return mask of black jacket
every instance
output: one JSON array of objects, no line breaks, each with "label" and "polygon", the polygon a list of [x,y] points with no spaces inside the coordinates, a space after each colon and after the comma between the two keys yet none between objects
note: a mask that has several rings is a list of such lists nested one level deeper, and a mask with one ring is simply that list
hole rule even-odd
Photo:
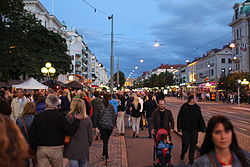
[{"label": "black jacket", "polygon": [[65,135],[69,135],[73,136],[76,131],[78,128],[80,120],[76,119],[71,125],[66,119],[66,118],[61,115],[55,110],[53,110],[45,109],[45,111],[40,113],[35,116],[31,125],[30,132],[30,140],[32,149],[36,150],[37,145],[38,146],[57,146],[64,145],[64,141]]},{"label": "black jacket", "polygon": [[143,113],[140,112],[141,108],[141,106],[139,102],[138,105],[137,109],[135,108],[134,103],[131,103],[130,107],[132,108],[131,115],[132,117],[137,118],[141,117],[141,114]]},{"label": "black jacket", "polygon": [[155,111],[153,110],[157,108],[157,102],[156,104],[155,100],[149,99],[151,100],[148,100],[143,103],[143,112],[145,113],[146,111],[146,117],[151,117],[152,116],[152,112]]},{"label": "black jacket", "polygon": [[178,131],[183,130],[194,131],[205,132],[206,126],[204,120],[202,116],[200,107],[196,104],[192,105],[187,104],[189,103],[185,103],[182,105],[177,117],[177,127]]},{"label": "black jacket", "polygon": [[[164,129],[168,130],[170,129],[174,129],[174,121],[173,116],[171,111],[167,109],[165,109],[164,113],[165,111],[164,127]],[[159,108],[155,110],[154,110],[152,114],[152,120],[151,124],[153,130],[154,129],[157,131],[160,127],[160,112],[161,112]]]}]

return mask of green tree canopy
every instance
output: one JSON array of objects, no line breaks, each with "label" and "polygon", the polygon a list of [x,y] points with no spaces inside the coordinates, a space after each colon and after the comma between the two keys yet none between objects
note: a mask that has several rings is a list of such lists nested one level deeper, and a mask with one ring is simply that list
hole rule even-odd
[{"label": "green tree canopy", "polygon": [[0,48],[0,80],[5,81],[12,79],[18,79],[20,75],[24,75],[27,74],[36,78],[42,77],[40,70],[43,65],[48,61],[51,62],[57,71],[56,75],[65,73],[70,71],[70,67],[71,63],[70,56],[66,55],[67,48],[65,40],[58,34],[48,30],[40,24],[40,22],[31,14],[24,10],[23,0],[2,0],[0,6],[0,33],[1,31],[0,39],[1,43]]},{"label": "green tree canopy", "polygon": [[[119,86],[121,87],[125,84],[126,78],[125,80],[125,76],[123,72],[119,71]],[[114,82],[116,86],[117,84],[117,73],[115,73],[113,79],[114,77]]]},{"label": "green tree canopy", "polygon": [[226,90],[229,91],[236,91],[237,89],[237,81],[240,79],[241,80],[245,79],[249,81],[250,81],[250,73],[246,72],[235,72],[230,74],[226,77],[221,77],[218,82],[219,82],[218,87],[220,89]]}]

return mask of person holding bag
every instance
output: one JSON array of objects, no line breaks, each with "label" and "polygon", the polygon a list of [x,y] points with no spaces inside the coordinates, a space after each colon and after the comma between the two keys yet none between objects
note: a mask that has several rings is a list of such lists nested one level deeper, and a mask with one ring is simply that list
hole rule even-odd
[{"label": "person holding bag", "polygon": [[[21,117],[17,118],[17,120],[16,122],[20,129],[28,144],[30,145],[29,135],[30,127],[34,118],[34,116],[36,112],[36,106],[34,102],[27,102],[24,107],[23,113],[22,113]],[[33,167],[36,167],[37,165],[36,151],[32,150],[30,146],[29,151],[29,155],[27,159],[26,160],[26,166],[28,167],[30,164],[31,163],[30,160],[32,161]]]},{"label": "person holding bag", "polygon": [[74,98],[71,103],[70,110],[70,111],[66,117],[70,124],[74,121],[76,113],[77,114],[81,114],[83,118],[83,119],[80,120],[79,127],[75,133],[71,138],[69,143],[65,145],[64,150],[64,158],[68,158],[69,160],[69,166],[72,167],[87,167],[87,162],[89,155],[89,148],[91,145],[93,140],[92,131],[93,125],[92,127],[92,122],[90,118],[86,113],[86,108],[84,100],[83,100],[79,98]]}]

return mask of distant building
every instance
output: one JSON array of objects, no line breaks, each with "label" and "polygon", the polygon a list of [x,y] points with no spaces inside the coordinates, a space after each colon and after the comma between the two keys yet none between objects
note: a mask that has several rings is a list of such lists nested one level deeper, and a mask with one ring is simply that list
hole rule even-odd
[{"label": "distant building", "polygon": [[232,28],[232,36],[233,40],[231,41],[235,44],[235,48],[233,48],[233,57],[236,65],[236,69],[237,71],[250,72],[250,54],[249,50],[250,46],[250,23],[249,25],[250,19],[250,0],[246,0],[245,2],[241,3],[237,3],[233,6],[234,12],[233,18],[231,23],[229,24]]},{"label": "distant building", "polygon": [[227,76],[229,74],[234,70],[235,70],[235,64],[233,64],[232,50],[231,49],[228,44],[221,49],[212,49],[202,56],[204,57],[197,58],[192,62],[184,66],[179,68],[175,71],[174,78],[175,81],[177,85],[190,85],[195,84],[195,85],[204,83],[209,82],[213,82],[217,83],[219,79],[223,76]]},{"label": "distant building", "polygon": [[127,78],[124,84],[124,87],[132,87],[134,82],[136,79],[129,78],[128,80]]}]

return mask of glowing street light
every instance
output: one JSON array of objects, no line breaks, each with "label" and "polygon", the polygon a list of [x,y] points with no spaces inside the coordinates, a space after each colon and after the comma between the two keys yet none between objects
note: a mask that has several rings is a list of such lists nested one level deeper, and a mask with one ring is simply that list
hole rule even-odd
[{"label": "glowing street light", "polygon": [[142,59],[140,59],[140,63],[143,63],[145,61]]},{"label": "glowing street light", "polygon": [[[46,66],[41,68],[41,73],[42,71],[43,75],[47,76],[47,83],[48,81],[50,76],[53,76],[56,72],[56,70],[53,66],[52,68],[52,64],[49,62],[48,62],[44,65]],[[48,86],[48,83],[47,84]]]},{"label": "glowing street light", "polygon": [[138,66],[136,66],[135,68],[137,71],[138,67]]},{"label": "glowing street light", "polygon": [[161,44],[157,41],[155,41],[153,46],[155,47],[159,47],[160,45]]}]

